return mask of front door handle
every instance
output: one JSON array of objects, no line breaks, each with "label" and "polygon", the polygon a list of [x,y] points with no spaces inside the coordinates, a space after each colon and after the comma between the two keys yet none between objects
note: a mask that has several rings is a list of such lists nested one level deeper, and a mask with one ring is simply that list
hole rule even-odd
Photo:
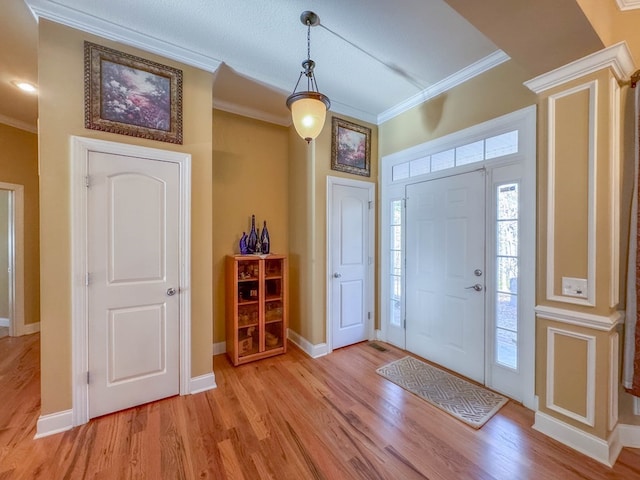
[{"label": "front door handle", "polygon": [[478,292],[482,291],[483,290],[483,286],[480,284],[478,283],[468,287],[465,287],[465,289],[472,289]]},{"label": "front door handle", "polygon": [[172,296],[176,294],[176,289],[174,288],[168,288],[166,293],[167,293],[168,296]]},{"label": "front door handle", "polygon": [[333,274],[333,277],[336,278],[341,278],[342,275],[341,274],[336,272],[336,273]]}]

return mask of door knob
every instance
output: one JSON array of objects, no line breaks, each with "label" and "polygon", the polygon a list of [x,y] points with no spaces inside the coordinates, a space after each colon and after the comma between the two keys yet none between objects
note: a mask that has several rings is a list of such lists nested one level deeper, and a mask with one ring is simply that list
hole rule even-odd
[{"label": "door knob", "polygon": [[464,288],[467,289],[472,289],[478,292],[482,291],[483,289],[482,285],[478,283],[477,284],[467,287]]},{"label": "door knob", "polygon": [[168,296],[172,296],[176,294],[176,289],[171,287],[167,289],[167,294]]},{"label": "door knob", "polygon": [[481,269],[475,269],[474,271],[474,275],[477,276],[482,276],[483,272]]},{"label": "door knob", "polygon": [[336,272],[336,273],[333,274],[333,277],[336,278],[341,278],[342,275],[341,274]]}]

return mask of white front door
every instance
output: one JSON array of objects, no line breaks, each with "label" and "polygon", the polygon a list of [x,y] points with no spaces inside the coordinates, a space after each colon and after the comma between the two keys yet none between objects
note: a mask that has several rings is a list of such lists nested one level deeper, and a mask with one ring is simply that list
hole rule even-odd
[{"label": "white front door", "polygon": [[349,184],[329,183],[330,206],[329,217],[329,258],[328,273],[330,277],[330,303],[329,308],[331,327],[331,347],[335,349],[363,341],[368,339],[371,307],[370,292],[370,246],[370,201],[372,201],[372,184],[368,182],[357,182],[353,181]]},{"label": "white front door", "polygon": [[88,268],[88,309],[89,417],[94,417],[179,393],[179,355],[180,351],[179,304],[179,167],[177,163],[91,151],[88,158],[89,187],[87,220],[88,224],[87,252]]},{"label": "white front door", "polygon": [[485,283],[484,279],[485,233],[485,171],[476,171],[407,186],[406,229],[406,349],[474,380],[484,384],[485,338]]}]

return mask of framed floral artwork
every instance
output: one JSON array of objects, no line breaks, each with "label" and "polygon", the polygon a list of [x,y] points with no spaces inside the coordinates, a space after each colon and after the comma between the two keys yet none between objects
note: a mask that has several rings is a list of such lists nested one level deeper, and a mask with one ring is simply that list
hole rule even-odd
[{"label": "framed floral artwork", "polygon": [[85,128],[179,144],[183,143],[182,124],[182,71],[174,68],[86,41],[84,45],[85,117]]},{"label": "framed floral artwork", "polygon": [[332,121],[332,128],[331,169],[363,176],[370,177],[370,159],[371,129],[333,116]]}]

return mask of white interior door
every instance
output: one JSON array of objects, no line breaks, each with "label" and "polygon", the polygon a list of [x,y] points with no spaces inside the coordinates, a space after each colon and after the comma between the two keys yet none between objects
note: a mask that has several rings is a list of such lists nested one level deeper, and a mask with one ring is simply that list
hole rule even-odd
[{"label": "white interior door", "polygon": [[337,348],[363,341],[368,339],[371,310],[371,288],[370,271],[372,260],[370,253],[370,207],[372,199],[372,185],[368,182],[353,182],[347,184],[329,183],[330,207],[329,212],[329,258],[328,273],[330,277],[330,304],[328,309],[330,313],[332,348]]},{"label": "white interior door", "polygon": [[88,306],[89,417],[94,417],[179,393],[179,355],[180,351],[179,296],[179,165],[176,163],[90,151],[88,165],[89,179],[88,200]]},{"label": "white interior door", "polygon": [[485,240],[485,171],[476,171],[407,186],[406,229],[406,349],[474,380],[484,383],[485,341],[485,289],[484,272]]}]

